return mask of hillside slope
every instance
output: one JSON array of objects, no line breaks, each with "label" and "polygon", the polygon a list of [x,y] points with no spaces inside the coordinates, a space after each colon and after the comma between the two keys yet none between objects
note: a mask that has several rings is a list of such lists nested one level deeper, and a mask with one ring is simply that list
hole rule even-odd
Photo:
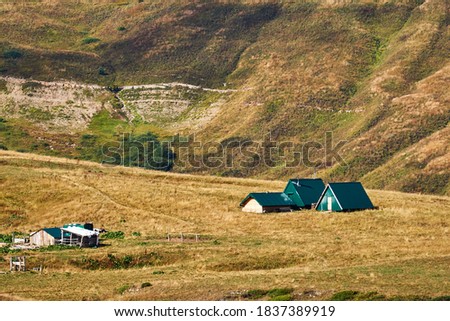
[{"label": "hillside slope", "polygon": [[[5,235],[14,231],[27,233],[42,228],[77,222],[92,221],[97,227],[124,232],[124,239],[108,239],[102,234],[103,246],[93,249],[64,249],[54,248],[22,251],[29,267],[44,265],[44,273],[0,273],[0,297],[41,300],[241,300],[262,299],[247,294],[251,290],[268,291],[275,288],[284,289],[294,300],[329,299],[333,293],[346,290],[363,292],[362,300],[395,298],[404,300],[419,299],[448,295],[450,250],[448,246],[450,197],[372,190],[367,192],[378,209],[348,213],[322,213],[308,210],[288,213],[258,214],[242,212],[239,203],[250,191],[281,190],[286,182],[188,175],[131,168],[105,166],[95,163],[0,150],[0,232]],[[0,255],[0,271],[8,270],[10,253],[2,251]],[[194,242],[192,234],[199,234],[200,242]],[[179,237],[181,232],[188,241],[181,243]],[[150,282],[152,286],[141,288],[143,282]],[[171,233],[172,242],[167,242],[167,233]],[[72,291],[64,291],[69,285]]]},{"label": "hillside slope", "polygon": [[[206,2],[187,3],[167,2],[118,3],[103,1],[94,4],[53,1],[37,4],[24,2],[19,5],[4,3],[0,5],[2,34],[0,41],[0,116],[9,123],[0,132],[0,144],[6,148],[80,157],[75,148],[83,148],[82,135],[97,135],[101,131],[109,131],[110,138],[126,130],[142,132],[148,130],[166,138],[179,133],[185,136],[196,133],[196,140],[238,144],[249,142],[254,147],[268,135],[276,142],[293,142],[300,148],[309,141],[322,144],[311,150],[310,162],[287,168],[281,150],[270,165],[241,166],[239,161],[247,156],[232,150],[230,155],[237,160],[232,166],[174,166],[175,171],[232,176],[275,178],[303,175],[308,176],[315,172],[329,180],[359,179],[371,187],[450,195],[450,155],[447,147],[450,143],[447,132],[450,115],[449,79],[450,75],[449,4],[444,0],[422,1],[316,1],[296,3],[274,2],[263,4],[230,1],[218,3]],[[339,162],[325,154],[326,132],[333,132],[333,145],[345,141],[339,153],[344,160]],[[112,119],[104,130],[98,120],[105,117],[106,112]],[[42,86],[23,86],[31,77],[35,83],[46,81]],[[69,87],[65,94],[59,95],[54,84]],[[179,86],[172,83],[184,83],[201,87]],[[85,86],[94,86],[95,90],[87,93]],[[110,86],[110,91],[95,86]],[[138,85],[147,85],[147,89],[139,89]],[[208,91],[203,88],[214,88],[219,91]]]}]

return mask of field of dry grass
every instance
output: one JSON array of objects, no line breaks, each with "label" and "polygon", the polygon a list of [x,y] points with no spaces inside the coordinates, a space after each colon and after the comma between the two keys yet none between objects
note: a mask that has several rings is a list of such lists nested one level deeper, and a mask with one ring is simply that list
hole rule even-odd
[{"label": "field of dry grass", "polygon": [[[103,240],[104,246],[94,249],[73,249],[26,251],[30,267],[44,264],[44,274],[28,273],[0,274],[0,299],[69,300],[195,300],[243,299],[239,294],[256,289],[291,288],[293,299],[328,299],[333,293],[345,290],[368,292],[375,291],[388,297],[435,297],[449,294],[450,264],[449,226],[450,198],[444,197],[375,190],[367,191],[379,210],[328,214],[309,211],[267,215],[243,213],[238,206],[240,200],[251,191],[281,190],[285,182],[184,175],[118,167],[112,168],[93,163],[2,151],[0,157],[0,233],[26,232],[71,222],[93,221],[96,226],[125,233],[125,239]],[[198,233],[201,242],[167,242],[164,236],[168,233]],[[8,258],[13,253],[5,253],[0,255],[0,271],[8,270]],[[151,286],[140,288],[144,282],[150,282]]]}]

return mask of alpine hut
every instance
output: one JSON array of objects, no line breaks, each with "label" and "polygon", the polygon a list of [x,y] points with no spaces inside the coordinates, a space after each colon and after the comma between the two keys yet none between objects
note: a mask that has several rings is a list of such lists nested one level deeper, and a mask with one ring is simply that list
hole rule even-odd
[{"label": "alpine hut", "polygon": [[76,225],[70,226],[61,228],[61,232],[64,236],[60,244],[65,244],[74,246],[87,247],[93,247],[98,246],[99,242],[99,234],[95,231],[84,228]]},{"label": "alpine hut", "polygon": [[297,179],[290,179],[287,184],[285,188],[284,192],[295,204],[297,208],[311,208],[319,199],[325,187],[322,179],[314,179],[301,178]]},{"label": "alpine hut", "polygon": [[61,238],[61,229],[58,227],[54,227],[52,228],[44,228],[30,234],[30,243],[39,246],[47,246],[51,245],[60,244]]},{"label": "alpine hut", "polygon": [[39,246],[45,246],[61,244],[65,245],[85,247],[93,247],[98,246],[99,242],[99,232],[91,230],[83,227],[78,224],[69,224],[62,227],[44,228],[30,234],[30,243]]},{"label": "alpine hut", "polygon": [[369,209],[373,209],[374,207],[364,188],[360,182],[340,182],[338,183],[329,183],[324,190],[317,203],[315,209],[319,211],[334,211],[338,212],[345,211],[352,211]]},{"label": "alpine hut", "polygon": [[242,207],[242,211],[247,212],[261,213],[276,212],[280,212],[291,211],[295,207],[295,203],[284,193],[274,192],[267,192],[263,193],[250,193],[247,197],[243,199],[240,205]]}]

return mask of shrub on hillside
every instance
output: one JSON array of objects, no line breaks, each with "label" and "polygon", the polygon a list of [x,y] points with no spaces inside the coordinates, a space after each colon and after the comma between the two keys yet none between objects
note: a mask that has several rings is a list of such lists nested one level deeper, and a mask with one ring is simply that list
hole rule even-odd
[{"label": "shrub on hillside", "polygon": [[345,291],[338,292],[332,295],[332,296],[330,299],[330,301],[351,301],[355,299],[359,292],[358,291],[354,291],[349,290]]},{"label": "shrub on hillside", "polygon": [[8,50],[5,50],[3,53],[3,58],[8,59],[17,59],[22,57],[23,56],[22,52],[16,49],[12,49]]},{"label": "shrub on hillside", "polygon": [[248,291],[242,295],[243,298],[252,300],[259,299],[267,295],[268,291],[266,290],[257,289],[253,289]]},{"label": "shrub on hillside", "polygon": [[125,134],[122,139],[120,148],[117,148],[117,143],[105,144],[102,147],[104,153],[102,158],[109,160],[103,162],[112,165],[120,165],[130,167],[142,167],[147,169],[162,170],[167,171],[172,168],[175,156],[174,154],[167,144],[161,143],[153,133],[149,132],[141,135],[129,134]]},{"label": "shrub on hillside", "polygon": [[291,288],[274,288],[267,293],[269,297],[274,298],[282,296],[290,295],[293,291],[293,289]]},{"label": "shrub on hillside", "polygon": [[[5,243],[12,243],[12,235],[10,234],[0,234],[0,242]],[[1,146],[0,148],[1,150]]]},{"label": "shrub on hillside", "polygon": [[286,294],[284,295],[276,296],[271,298],[270,301],[291,301],[293,300],[293,296],[290,294]]},{"label": "shrub on hillside", "polygon": [[98,70],[98,74],[102,76],[104,76],[108,75],[108,74],[107,70],[103,67],[100,67]]},{"label": "shrub on hillside", "polygon": [[21,87],[22,87],[22,91],[28,93],[30,92],[34,92],[39,89],[43,87],[43,86],[41,83],[33,81],[28,81],[24,83],[23,83]]},{"label": "shrub on hillside", "polygon": [[86,270],[110,269],[114,270],[135,268],[136,267],[153,266],[161,263],[163,258],[162,256],[155,252],[148,253],[131,255],[117,256],[113,254],[108,254],[106,257],[88,258],[75,259],[71,261],[71,264]]},{"label": "shrub on hillside", "polygon": [[103,234],[102,237],[106,239],[124,239],[125,235],[124,232],[120,231],[110,231]]},{"label": "shrub on hillside", "polygon": [[7,246],[0,247],[0,254],[8,254],[17,253],[21,251],[22,250],[16,249],[9,248],[11,247],[7,245]]},{"label": "shrub on hillside", "polygon": [[117,288],[116,292],[117,290],[117,293],[121,294],[121,295],[130,289],[132,287],[129,285],[124,285],[120,286],[119,288]]},{"label": "shrub on hillside", "polygon": [[82,43],[85,44],[89,44],[99,42],[100,40],[99,38],[91,37],[87,37],[83,39],[82,38]]}]

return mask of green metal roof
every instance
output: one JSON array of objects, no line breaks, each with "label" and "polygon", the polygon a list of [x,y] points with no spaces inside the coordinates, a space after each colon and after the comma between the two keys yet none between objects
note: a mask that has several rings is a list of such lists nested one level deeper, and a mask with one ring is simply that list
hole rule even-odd
[{"label": "green metal roof", "polygon": [[[47,228],[41,229],[53,237],[59,239],[61,238],[61,229],[57,227],[52,227],[54,228]],[[71,234],[67,233],[64,233],[64,237],[68,236]]]},{"label": "green metal roof", "polygon": [[261,206],[295,206],[295,203],[289,198],[287,194],[283,193],[275,192],[267,192],[263,193],[250,193],[240,204],[240,206],[244,206],[247,202],[248,200],[252,198],[256,200]]},{"label": "green metal roof", "polygon": [[[374,207],[371,201],[363,187],[360,182],[341,182],[337,183],[329,183],[327,187],[331,189],[337,200],[343,211],[344,210],[352,210],[369,209],[373,209]],[[326,189],[322,194],[321,199],[325,193]]]},{"label": "green metal roof", "polygon": [[[325,188],[325,184],[323,182],[321,178],[314,179],[302,178],[300,179],[290,179],[284,191],[295,202],[297,206],[302,207],[307,206],[311,206],[312,203],[316,203],[319,199],[321,195]],[[292,191],[296,193],[299,199],[296,197],[289,195]]]}]

